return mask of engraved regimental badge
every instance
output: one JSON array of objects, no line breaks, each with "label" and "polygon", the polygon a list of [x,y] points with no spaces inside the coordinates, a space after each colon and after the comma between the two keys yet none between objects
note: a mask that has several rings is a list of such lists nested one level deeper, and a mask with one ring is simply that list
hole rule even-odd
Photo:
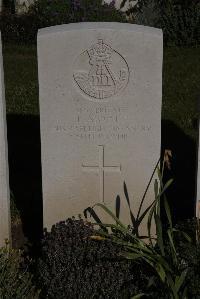
[{"label": "engraved regimental badge", "polygon": [[118,52],[114,50],[108,45],[104,43],[102,39],[99,39],[98,42],[82,53],[77,59],[75,64],[74,79],[80,90],[91,98],[99,100],[109,98],[114,95],[123,90],[127,86],[129,78],[129,72],[128,65],[124,58]]}]

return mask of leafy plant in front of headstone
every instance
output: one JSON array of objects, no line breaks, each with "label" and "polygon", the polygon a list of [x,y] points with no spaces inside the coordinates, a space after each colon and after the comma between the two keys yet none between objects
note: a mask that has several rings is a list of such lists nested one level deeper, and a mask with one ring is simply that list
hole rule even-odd
[{"label": "leafy plant in front of headstone", "polygon": [[[132,262],[119,255],[121,248],[108,240],[100,242],[96,240],[92,240],[90,236],[98,233],[91,224],[82,220],[68,219],[66,221],[60,222],[53,226],[50,232],[45,231],[41,245],[41,255],[38,262],[38,268],[36,277],[41,291],[42,298],[62,299],[87,298],[101,298],[106,299],[117,298],[121,299],[130,298],[131,292],[139,292],[140,290],[137,282],[139,276],[144,285],[147,284],[147,277],[143,274],[142,267],[136,263],[132,268]],[[146,271],[151,271],[146,266]]]},{"label": "leafy plant in front of headstone", "polygon": [[[160,162],[160,159],[159,159],[152,173],[146,188],[140,202],[139,207],[137,213],[133,212],[131,208],[130,200],[128,192],[126,183],[123,184],[125,198],[128,205],[131,223],[130,227],[129,228],[134,236],[138,238],[143,239],[148,238],[148,236],[146,236],[140,235],[140,227],[143,221],[146,221],[146,218],[151,209],[154,204],[154,202],[151,204],[142,212],[143,205],[146,197],[146,195],[154,177],[156,171]],[[89,207],[84,210],[84,215],[87,220],[88,216],[93,217],[93,218],[98,226],[99,226],[105,230],[106,228],[106,225],[101,223],[103,222],[101,220],[95,211],[95,206],[99,206],[99,205],[104,209],[104,207],[106,208],[106,206],[100,204],[96,204],[92,207]],[[116,205],[115,218],[120,218],[120,208],[118,208],[121,204],[121,199],[119,195],[116,198]],[[165,153],[165,161],[169,161],[170,159],[171,151],[166,150]],[[107,212],[112,218],[113,214],[113,213],[107,209],[104,210]],[[115,228],[111,225],[112,229],[114,229]],[[168,183],[171,184],[172,180]],[[109,227],[109,225],[107,225],[107,227]]]},{"label": "leafy plant in front of headstone", "polygon": [[29,272],[28,267],[28,263],[24,260],[21,250],[11,249],[7,243],[5,247],[0,248],[0,298],[9,299],[39,299],[39,291],[33,285],[32,280],[32,276]]},{"label": "leafy plant in front of headstone", "polygon": [[[161,170],[157,168],[158,172],[159,184],[157,178],[154,185],[155,199],[148,210],[148,223],[147,221],[148,238],[145,242],[132,230],[121,222],[106,206],[100,203],[96,205],[99,206],[115,220],[116,224],[101,224],[101,227],[108,229],[110,228],[112,233],[107,232],[109,231],[102,230],[100,235],[104,241],[104,239],[108,239],[117,244],[124,247],[123,248],[122,256],[135,261],[137,260],[150,266],[151,266],[160,282],[163,286],[167,287],[168,298],[181,299],[187,298],[187,274],[188,270],[186,264],[185,267],[178,258],[178,253],[176,247],[176,235],[180,233],[182,237],[189,245],[191,239],[187,234],[173,227],[170,209],[166,197],[164,193],[173,181],[171,179],[163,185],[162,181],[163,177],[164,167],[166,160],[164,159]],[[164,231],[161,219],[161,202],[162,200],[168,223],[168,227]],[[153,219],[155,221],[156,231],[156,237],[152,236],[151,229]],[[149,285],[155,284],[155,276]],[[95,236],[91,237],[95,239],[99,237]]]}]

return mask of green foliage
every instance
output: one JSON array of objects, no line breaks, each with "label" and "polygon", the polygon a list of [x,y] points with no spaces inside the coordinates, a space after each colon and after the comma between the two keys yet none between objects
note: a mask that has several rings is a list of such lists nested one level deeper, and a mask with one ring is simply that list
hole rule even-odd
[{"label": "green foliage", "polygon": [[176,225],[176,229],[184,231],[189,235],[190,235],[193,241],[189,243],[184,242],[180,235],[179,237],[178,235],[177,242],[177,247],[178,257],[180,268],[187,268],[187,275],[186,280],[188,288],[188,298],[200,298],[200,270],[199,272],[200,266],[200,253],[199,230],[199,219],[188,219]]},{"label": "green foliage", "polygon": [[[183,46],[192,46],[200,44],[200,0],[192,1],[186,1],[170,0],[166,1],[162,0],[139,0],[136,6],[129,11],[128,13],[133,21],[133,22],[137,24],[150,26],[162,28],[164,33],[164,40],[165,44],[170,45]],[[122,3],[123,4],[130,0],[124,0]]]},{"label": "green foliage", "polygon": [[11,14],[1,15],[0,18],[0,26],[2,33],[3,39],[8,42],[32,43],[36,41],[37,32],[40,28],[63,24],[78,22],[106,21],[107,22],[113,21],[118,22],[125,22],[126,20],[122,13],[118,11],[111,5],[102,5],[102,0],[83,0],[77,1],[81,3],[75,5],[76,0],[37,0],[30,8],[28,13],[19,16]]},{"label": "green foliage", "polygon": [[87,0],[67,0],[69,1],[63,0],[56,0],[52,1],[46,0],[40,0],[35,3],[29,13],[36,15],[38,18],[38,28],[49,26],[66,23],[78,22],[87,21],[91,22],[94,21],[125,21],[125,20],[120,12],[116,11],[112,5],[102,5],[102,0],[93,0],[95,1]]},{"label": "green foliage", "polygon": [[179,46],[183,45],[192,46],[196,45],[200,43],[200,3],[194,3],[194,1],[192,5],[187,5],[175,4],[174,1],[167,1],[167,4],[164,9],[161,6],[160,13],[162,16],[158,22],[158,26],[162,28],[164,32],[164,35],[166,43],[171,45],[173,44]]},{"label": "green foliage", "polygon": [[[159,161],[158,161],[154,170],[151,176],[147,186],[142,197],[137,213],[135,214],[131,209],[130,200],[126,184],[124,181],[124,191],[125,197],[129,210],[130,217],[131,223],[131,227],[128,229],[131,230],[131,234],[135,239],[137,238],[142,239],[149,238],[146,236],[141,236],[140,233],[139,229],[143,221],[146,221],[146,217],[151,210],[154,205],[154,202],[142,212],[142,208],[145,200],[146,194],[148,190],[154,176],[156,170],[159,163]],[[116,215],[111,211],[104,205],[100,203],[95,205],[94,206],[94,207],[90,207],[85,210],[84,214],[87,219],[88,214],[92,216],[99,226],[105,228],[105,227],[109,227],[113,230],[115,229],[115,225],[109,224],[111,225],[101,225],[101,221],[97,214],[96,214],[95,210],[95,206],[99,206],[114,219],[116,223],[126,231],[127,231],[127,229],[125,225],[119,220],[119,215],[118,215],[120,212],[116,210]],[[117,201],[121,201],[120,197],[118,196],[117,195],[116,202],[116,207],[117,205]],[[169,185],[171,182],[170,180]]]},{"label": "green foliage", "polygon": [[[180,259],[178,258],[176,238],[177,233],[183,238],[187,244],[190,244],[191,239],[187,234],[173,227],[172,222],[171,215],[168,203],[164,193],[171,184],[173,180],[169,180],[164,186],[162,181],[165,163],[169,161],[165,158],[161,170],[158,167],[158,174],[159,182],[155,180],[154,188],[155,194],[155,199],[148,210],[148,220],[147,224],[148,236],[148,241],[144,242],[141,238],[122,223],[120,221],[104,204],[97,204],[103,209],[115,220],[116,224],[108,225],[100,225],[106,228],[111,228],[113,233],[110,234],[102,230],[101,235],[107,238],[117,244],[124,247],[122,255],[128,259],[135,261],[139,261],[148,265],[152,268],[159,281],[166,289],[166,293],[168,294],[168,298],[179,299],[187,298],[187,276],[188,270],[187,266],[182,264]],[[160,214],[161,208],[161,201],[163,201],[164,208],[168,224],[168,225],[164,232]],[[153,219],[156,227],[156,237],[152,236],[151,229]]]},{"label": "green foliage", "polygon": [[33,285],[32,282],[32,277],[28,270],[28,266],[24,262],[21,252],[18,250],[11,249],[7,246],[0,249],[0,298],[9,299],[35,299],[39,298],[39,293]]}]

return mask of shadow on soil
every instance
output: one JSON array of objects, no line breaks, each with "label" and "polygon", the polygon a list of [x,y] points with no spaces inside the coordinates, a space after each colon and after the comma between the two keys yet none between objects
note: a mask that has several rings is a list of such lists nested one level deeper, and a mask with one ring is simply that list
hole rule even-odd
[{"label": "shadow on soil", "polygon": [[22,230],[20,225],[12,227],[13,245],[17,247],[24,243],[23,237],[25,236],[31,244],[36,244],[40,237],[42,232],[42,196],[41,173],[41,164],[40,141],[40,128],[39,117],[35,116],[7,115],[7,122],[8,146],[9,167],[10,188],[14,196],[15,205],[20,212],[22,223]]},{"label": "shadow on soil", "polygon": [[[40,238],[42,231],[42,196],[41,173],[40,133],[39,120],[39,116],[35,116],[7,115],[7,123],[9,155],[10,181],[10,187],[14,195],[15,203],[20,212],[22,221],[23,233],[20,233],[16,227],[13,231],[13,242],[15,246],[19,246],[19,244],[23,244],[23,235],[26,237],[31,244],[36,244]],[[196,154],[196,144],[177,127],[172,122],[164,120],[162,123],[162,150],[167,149],[172,150],[172,168],[166,172],[165,179],[174,178],[174,183],[167,192],[167,196],[170,203],[175,221],[193,217],[195,208]]]}]

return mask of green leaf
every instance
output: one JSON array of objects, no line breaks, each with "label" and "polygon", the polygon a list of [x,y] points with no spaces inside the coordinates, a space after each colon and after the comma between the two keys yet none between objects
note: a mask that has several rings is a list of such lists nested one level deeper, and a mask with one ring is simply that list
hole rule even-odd
[{"label": "green leaf", "polygon": [[[131,233],[127,227],[122,227],[118,225],[114,224],[101,224],[101,227],[111,228],[116,230],[117,231],[118,231],[124,235],[125,236],[129,235],[128,236],[132,239],[132,242],[138,242],[139,244],[140,240],[136,236]],[[97,232],[100,234],[104,236],[111,237],[109,238],[114,238],[114,236],[109,234],[109,233],[105,231],[100,231],[102,232]],[[94,225],[98,225],[99,227],[99,224],[97,223],[92,223]]]},{"label": "green leaf", "polygon": [[113,214],[115,213],[111,213],[113,212],[103,204],[99,203],[98,203],[94,205],[94,207],[97,206],[101,207],[104,211],[108,214],[115,220],[117,224],[124,228],[126,228],[126,226]]},{"label": "green leaf", "polygon": [[146,293],[141,293],[137,295],[136,295],[130,298],[133,299],[138,299],[144,296],[145,294]]},{"label": "green leaf", "polygon": [[165,254],[163,240],[162,224],[162,223],[159,216],[157,215],[155,215],[156,230],[157,234],[157,239],[158,245],[161,251],[161,253],[164,257]]},{"label": "green leaf", "polygon": [[188,271],[187,270],[186,268],[181,274],[179,277],[176,277],[175,282],[175,287],[177,291],[177,293],[178,293],[181,287],[185,281],[186,276]]},{"label": "green leaf", "polygon": [[158,264],[156,264],[155,268],[157,272],[160,277],[162,282],[164,283],[165,282],[166,274],[164,269],[160,263]]},{"label": "green leaf", "polygon": [[155,212],[156,214],[160,216],[160,196],[158,196],[157,201]]},{"label": "green leaf", "polygon": [[179,232],[183,235],[183,236],[188,242],[192,242],[192,240],[190,236],[186,233],[182,231]]},{"label": "green leaf", "polygon": [[148,283],[147,288],[149,288],[153,285],[155,284],[155,276],[153,276],[148,279]]},{"label": "green leaf", "polygon": [[159,166],[157,168],[157,174],[160,182],[162,182],[162,176]]},{"label": "green leaf", "polygon": [[154,201],[142,214],[136,221],[137,221],[137,225],[139,226],[146,215],[152,207],[154,203]]},{"label": "green leaf", "polygon": [[141,200],[137,214],[136,220],[137,219],[139,219],[140,214],[145,198],[151,183],[154,176],[156,170],[157,170],[159,162],[160,162],[160,158],[159,158],[156,164],[152,174],[148,183],[145,190]]},{"label": "green leaf", "polygon": [[137,234],[138,230],[138,226],[135,218],[130,206],[130,202],[127,188],[125,181],[124,183],[124,192],[126,200],[128,204],[130,215],[133,226],[135,229]]},{"label": "green leaf", "polygon": [[151,209],[149,213],[147,224],[147,228],[148,232],[149,240],[152,246],[153,246],[151,239],[151,230],[152,220],[156,205],[156,201],[154,201],[154,204],[153,204]]},{"label": "green leaf", "polygon": [[128,259],[133,260],[135,260],[139,258],[142,258],[142,254],[136,253],[128,253],[124,252],[123,255],[125,257]]},{"label": "green leaf", "polygon": [[171,276],[172,275],[167,275],[167,280],[170,287],[171,288],[171,292],[172,292],[174,297],[172,298],[175,299],[179,299],[178,296],[175,286],[174,282]]},{"label": "green leaf", "polygon": [[188,288],[185,286],[182,293],[182,299],[188,299],[187,292],[188,292]]},{"label": "green leaf", "polygon": [[172,184],[173,180],[174,179],[169,179],[171,180],[168,180],[162,189],[161,193],[158,195],[160,196],[165,192],[167,188],[170,188],[168,187]]},{"label": "green leaf", "polygon": [[154,190],[155,198],[157,198],[158,194],[158,181],[159,180],[155,179],[154,186]]},{"label": "green leaf", "polygon": [[164,204],[165,210],[167,217],[170,227],[171,229],[172,227],[172,221],[171,214],[168,202],[165,196],[164,200]]},{"label": "green leaf", "polygon": [[119,220],[120,216],[120,206],[121,202],[120,197],[118,194],[116,198],[115,205],[116,216]]},{"label": "green leaf", "polygon": [[168,228],[167,233],[170,243],[171,249],[173,250],[174,254],[173,253],[174,259],[174,263],[177,263],[177,260],[176,253],[177,255],[176,251],[172,235],[170,228],[169,230]]}]

